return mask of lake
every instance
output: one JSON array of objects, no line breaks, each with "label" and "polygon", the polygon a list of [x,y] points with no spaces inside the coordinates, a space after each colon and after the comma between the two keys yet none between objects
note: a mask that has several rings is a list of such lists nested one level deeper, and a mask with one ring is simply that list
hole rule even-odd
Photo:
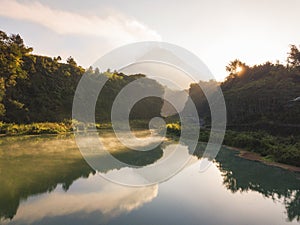
[{"label": "lake", "polygon": [[[57,136],[45,135],[35,136],[0,137],[0,224],[86,224],[133,225],[137,224],[150,225],[156,224],[189,225],[214,225],[218,224],[227,225],[261,225],[300,224],[300,174],[238,157],[238,152],[223,147],[211,166],[202,173],[199,168],[201,157],[194,153],[190,164],[173,177],[161,183],[142,187],[133,187],[123,186],[109,181],[101,176],[112,172],[125,170],[126,168],[107,167],[101,171],[95,171],[83,159],[76,145],[72,135],[62,135]],[[172,147],[171,142],[150,152],[134,153],[128,150],[117,151],[118,146],[113,146],[115,150],[115,157],[125,162],[133,162],[140,166],[152,165],[166,154],[167,147]],[[183,146],[185,154],[192,154]]]}]

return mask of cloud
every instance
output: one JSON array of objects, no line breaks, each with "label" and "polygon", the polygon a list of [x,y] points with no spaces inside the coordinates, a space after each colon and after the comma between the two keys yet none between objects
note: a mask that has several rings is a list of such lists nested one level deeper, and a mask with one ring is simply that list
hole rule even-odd
[{"label": "cloud", "polygon": [[94,175],[86,179],[80,179],[76,181],[68,192],[63,192],[58,188],[53,192],[31,197],[20,205],[16,215],[12,221],[0,221],[6,224],[11,224],[36,223],[40,224],[43,219],[48,217],[53,218],[63,216],[67,216],[76,217],[76,213],[80,217],[81,214],[90,215],[94,212],[98,215],[97,224],[101,223],[102,224],[100,220],[109,220],[123,213],[127,213],[142,206],[146,203],[150,202],[157,197],[158,191],[158,185],[136,188],[121,186],[102,179],[98,175]]},{"label": "cloud", "polygon": [[33,22],[48,28],[59,34],[68,35],[84,35],[101,37],[107,39],[111,42],[118,43],[126,43],[135,41],[150,40],[160,40],[160,37],[157,32],[149,28],[145,25],[134,19],[117,12],[111,12],[103,17],[92,15],[83,15],[76,13],[51,8],[38,2],[25,2],[21,3],[14,0],[0,0],[1,7],[0,10],[0,16],[19,20]]}]

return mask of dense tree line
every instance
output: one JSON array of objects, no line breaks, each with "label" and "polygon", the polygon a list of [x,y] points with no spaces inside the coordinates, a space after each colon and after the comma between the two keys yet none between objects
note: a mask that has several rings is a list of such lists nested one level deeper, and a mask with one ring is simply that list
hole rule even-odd
[{"label": "dense tree line", "polygon": [[[276,63],[267,62],[260,65],[249,66],[238,60],[232,61],[226,68],[229,74],[225,81],[220,84],[225,99],[227,111],[228,126],[235,129],[240,128],[247,130],[266,129],[271,131],[275,129],[282,130],[286,133],[292,133],[299,132],[300,126],[300,103],[297,99],[300,95],[300,54],[298,48],[292,44],[287,60],[287,65]],[[198,85],[192,84],[189,90],[191,96],[199,110],[199,117],[210,117],[208,105],[203,93]],[[205,84],[213,86],[212,81]]]},{"label": "dense tree line", "polygon": [[[110,121],[111,107],[115,98],[123,87],[133,81],[145,76],[141,74],[131,75],[108,71],[100,72],[98,68],[91,68],[85,69],[79,66],[71,56],[66,63],[62,63],[59,56],[53,58],[31,54],[32,48],[26,47],[20,35],[8,35],[1,31],[0,33],[0,120],[6,122],[22,123],[45,122],[60,122],[71,118],[72,104],[75,90],[80,79],[85,73],[91,76],[105,76],[109,79],[100,94],[96,109],[96,118],[98,122]],[[238,60],[234,60],[227,66],[228,76],[224,82],[220,84],[214,81],[205,82],[201,81],[200,86],[206,88],[209,94],[213,94],[216,86],[220,85],[223,91],[227,109],[228,125],[232,128],[242,128],[246,130],[254,130],[260,128],[272,130],[282,130],[288,133],[293,133],[299,131],[300,117],[300,101],[294,101],[300,94],[300,56],[299,49],[293,44],[288,55],[286,65],[268,62],[258,65],[250,66]],[[159,116],[163,101],[158,98],[148,98],[137,103],[131,113],[131,118],[142,119]],[[198,84],[191,84],[189,92],[197,107],[200,118],[204,118],[209,125],[210,111],[206,98],[201,89]],[[149,79],[147,83],[140,82],[141,87],[150,85],[163,96],[163,87],[155,81]]]},{"label": "dense tree line", "polygon": [[[68,58],[66,63],[60,62],[61,58],[60,56],[53,58],[31,54],[32,48],[26,47],[22,39],[19,35],[13,35],[9,36],[0,30],[0,121],[11,123],[58,122],[71,119],[72,106],[74,94],[78,83],[81,77],[85,74],[89,76],[107,76],[108,80],[105,85],[99,96],[96,109],[97,122],[110,121],[110,110],[115,97],[124,86],[133,81],[145,76],[141,74],[127,76],[126,74],[108,71],[100,73],[99,69],[88,68],[87,70],[78,65],[72,57]],[[136,104],[131,115],[132,118],[145,119],[159,115],[162,104],[162,100],[155,98],[148,98]],[[152,85],[159,93],[163,94],[163,89],[158,83],[152,80],[148,79],[147,84],[141,82],[140,85]]]}]

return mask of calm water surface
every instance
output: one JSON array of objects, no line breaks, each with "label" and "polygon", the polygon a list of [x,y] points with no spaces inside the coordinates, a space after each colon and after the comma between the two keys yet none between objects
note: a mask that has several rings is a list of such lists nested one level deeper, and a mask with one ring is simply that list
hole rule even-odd
[{"label": "calm water surface", "polygon": [[[102,178],[99,174],[127,168],[107,168],[103,171],[95,171],[86,164],[76,146],[72,136],[41,136],[37,137],[0,137],[0,224],[90,224],[133,225],[137,224],[150,225],[156,224],[189,225],[214,225],[218,224],[227,225],[261,225],[300,224],[300,174],[291,172],[259,163],[242,159],[236,156],[237,152],[224,148],[220,152],[213,165],[205,172],[199,172],[199,163],[201,159],[194,155],[192,164],[187,167],[175,176],[161,184],[138,188],[127,187],[112,183]],[[137,155],[128,150],[116,151],[117,146],[113,146],[115,149],[114,156],[125,162],[133,161],[140,165],[151,165],[164,155],[166,146],[164,146],[144,155]],[[188,146],[185,153],[189,154]]]}]

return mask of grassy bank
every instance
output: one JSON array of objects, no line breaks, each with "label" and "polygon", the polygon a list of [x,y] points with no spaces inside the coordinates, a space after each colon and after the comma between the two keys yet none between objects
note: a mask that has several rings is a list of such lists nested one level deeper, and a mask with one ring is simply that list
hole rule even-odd
[{"label": "grassy bank", "polygon": [[[300,137],[292,136],[284,137],[271,135],[266,132],[260,131],[250,131],[252,132],[244,131],[235,131],[227,130],[225,135],[223,144],[234,147],[241,148],[245,150],[258,153],[265,158],[265,160],[277,162],[284,163],[300,167]],[[180,124],[167,124],[167,130],[168,134],[172,134],[176,136],[180,136]],[[199,141],[203,142],[207,142],[209,137],[210,131],[208,130],[201,130],[199,138]]]},{"label": "grassy bank", "polygon": [[[61,134],[70,132],[74,131],[74,126],[81,130],[86,130],[90,129],[94,127],[94,123],[86,124],[80,123],[76,121],[67,120],[59,123],[51,122],[46,122],[26,124],[22,124],[8,123],[0,122],[0,135],[12,136],[15,135],[29,135],[50,134]],[[148,129],[149,125],[148,126],[148,121],[140,120],[130,120],[130,126],[134,129]],[[112,128],[112,125],[109,121],[105,123],[96,123],[96,129],[108,129]]]},{"label": "grassy bank", "polygon": [[72,125],[71,123],[57,123],[45,122],[41,123],[23,124],[6,123],[0,122],[0,134],[5,135],[28,135],[49,134],[60,134],[72,131],[73,130]]}]

